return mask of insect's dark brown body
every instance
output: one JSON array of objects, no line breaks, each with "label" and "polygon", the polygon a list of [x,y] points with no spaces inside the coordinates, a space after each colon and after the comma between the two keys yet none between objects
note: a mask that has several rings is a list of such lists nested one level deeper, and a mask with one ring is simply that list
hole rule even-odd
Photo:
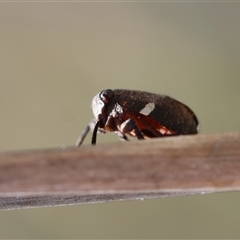
[{"label": "insect's dark brown body", "polygon": [[102,91],[92,99],[92,106],[95,117],[89,124],[87,128],[80,136],[76,145],[80,145],[84,139],[90,128],[93,131],[92,144],[95,144],[97,131],[102,132],[113,131],[117,133],[121,139],[127,140],[126,133],[132,136],[137,136],[138,139],[150,138],[176,135],[197,134],[198,130],[198,121],[194,113],[190,108],[176,100],[168,96],[141,91],[126,90],[120,89],[112,90],[108,89]]},{"label": "insect's dark brown body", "polygon": [[196,134],[197,130],[198,122],[196,117],[192,110],[185,105],[174,99],[164,95],[150,93],[141,91],[121,90],[114,90],[114,100],[125,109],[130,112],[134,113],[138,113],[145,107],[146,103],[155,103],[155,109],[147,116],[150,118],[161,124],[163,126],[179,134]]}]

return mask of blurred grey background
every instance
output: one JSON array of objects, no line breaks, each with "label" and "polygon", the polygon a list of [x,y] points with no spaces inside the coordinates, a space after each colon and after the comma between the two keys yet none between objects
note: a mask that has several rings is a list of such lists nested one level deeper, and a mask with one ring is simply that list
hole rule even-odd
[{"label": "blurred grey background", "polygon": [[[105,88],[123,88],[148,91],[170,95],[192,108],[199,118],[202,134],[239,131],[240,73],[240,7],[240,3],[166,2],[67,2],[50,2],[0,3],[0,151],[58,147],[73,145],[79,133],[93,116],[90,107],[92,97]],[[219,194],[109,203],[8,211],[0,211],[0,238],[240,238],[240,193],[225,193]],[[99,135],[99,143],[118,141],[114,134]],[[84,144],[90,144],[89,135]]]}]

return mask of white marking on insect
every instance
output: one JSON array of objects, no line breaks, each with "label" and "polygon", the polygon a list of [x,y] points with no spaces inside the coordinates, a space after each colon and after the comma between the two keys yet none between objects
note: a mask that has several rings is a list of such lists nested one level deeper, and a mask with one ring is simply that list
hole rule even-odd
[{"label": "white marking on insect", "polygon": [[147,104],[146,104],[144,108],[140,111],[140,113],[146,116],[148,116],[155,108],[155,103],[149,103]]}]

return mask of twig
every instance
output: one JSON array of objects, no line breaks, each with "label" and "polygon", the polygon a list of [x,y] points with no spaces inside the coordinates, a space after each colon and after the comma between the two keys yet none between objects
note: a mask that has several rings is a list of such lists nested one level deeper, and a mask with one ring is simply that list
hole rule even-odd
[{"label": "twig", "polygon": [[62,205],[79,203],[98,202],[114,200],[139,199],[151,197],[168,196],[173,196],[207,192],[235,191],[240,189],[240,133],[187,136],[172,137],[131,143],[101,144],[94,146],[83,146],[79,148],[74,148],[26,151],[20,152],[8,152],[0,154],[0,209],[8,209],[28,207]]}]

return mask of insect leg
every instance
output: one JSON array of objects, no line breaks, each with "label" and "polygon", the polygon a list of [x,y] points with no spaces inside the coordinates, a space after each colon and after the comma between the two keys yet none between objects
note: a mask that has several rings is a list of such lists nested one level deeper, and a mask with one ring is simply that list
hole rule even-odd
[{"label": "insect leg", "polygon": [[90,130],[93,131],[95,127],[97,122],[96,119],[92,119],[87,126],[80,134],[76,142],[76,146],[79,147],[83,142],[85,138]]},{"label": "insect leg", "polygon": [[82,143],[84,140],[90,129],[89,125],[87,125],[87,126],[81,133],[78,137],[76,142],[76,146],[79,147]]},{"label": "insect leg", "polygon": [[96,144],[97,135],[98,129],[100,122],[101,121],[97,121],[97,122],[95,126],[93,131],[91,144],[94,145]]},{"label": "insect leg", "polygon": [[125,141],[129,141],[129,140],[126,135],[120,132],[121,131],[116,131],[116,133],[118,136],[120,140]]},{"label": "insect leg", "polygon": [[134,130],[136,135],[138,139],[144,139],[143,135],[139,129],[137,125],[133,119],[129,119],[125,121],[120,125],[120,130],[123,134],[125,133],[129,133]]}]

